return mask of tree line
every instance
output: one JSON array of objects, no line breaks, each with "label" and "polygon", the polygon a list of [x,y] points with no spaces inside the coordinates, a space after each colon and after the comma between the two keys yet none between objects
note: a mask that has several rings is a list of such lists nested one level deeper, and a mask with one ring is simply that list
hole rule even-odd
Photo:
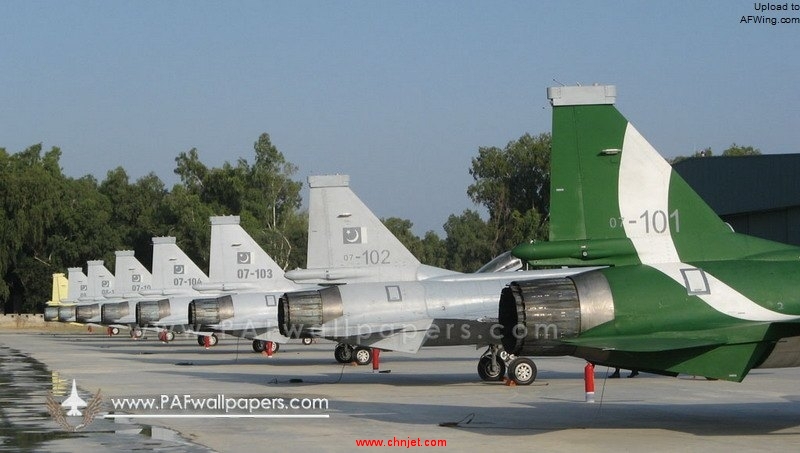
[{"label": "tree line", "polygon": [[[132,182],[124,168],[112,169],[101,182],[91,175],[75,178],[64,175],[60,166],[61,151],[57,146],[45,151],[40,143],[12,155],[0,147],[0,198],[3,204],[0,228],[0,305],[5,313],[41,312],[50,295],[51,274],[84,265],[88,260],[103,259],[112,270],[115,250],[134,250],[137,259],[148,266],[152,260],[152,236],[176,236],[178,245],[202,268],[208,269],[210,234],[209,216],[239,214],[243,228],[286,270],[305,266],[308,218],[302,209],[301,182],[293,180],[297,170],[263,133],[254,142],[252,160],[242,158],[211,169],[201,161],[197,149],[181,152],[175,159],[174,172],[180,180],[169,189],[153,172]],[[536,135],[526,134],[502,147],[480,147],[468,170],[475,181],[465,189],[469,199],[487,209],[489,218],[484,220],[476,210],[469,209],[449,216],[443,226],[445,238],[430,230],[421,237],[413,233],[411,220],[390,217],[382,221],[423,263],[465,272],[474,271],[495,256],[529,239],[547,239],[550,177],[550,133]]]}]

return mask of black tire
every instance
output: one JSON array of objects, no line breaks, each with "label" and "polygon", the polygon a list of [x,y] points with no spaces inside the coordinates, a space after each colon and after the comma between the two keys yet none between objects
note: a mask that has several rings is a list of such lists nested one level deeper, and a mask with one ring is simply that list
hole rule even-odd
[{"label": "black tire", "polygon": [[166,342],[170,342],[174,340],[175,338],[175,333],[172,331],[167,331],[165,334],[165,340]]},{"label": "black tire", "polygon": [[121,332],[120,331],[118,327],[112,327],[111,330],[111,334],[113,335],[117,335]]},{"label": "black tire", "polygon": [[372,352],[370,348],[359,347],[354,350],[353,357],[355,361],[358,365],[369,365],[372,361]]},{"label": "black tire", "polygon": [[353,356],[354,350],[352,346],[340,343],[336,347],[334,351],[334,356],[337,362],[342,363],[349,363],[353,360]]},{"label": "black tire", "polygon": [[218,338],[215,334],[211,334],[209,337],[209,345],[211,346],[216,346],[219,340]]},{"label": "black tire", "polygon": [[204,339],[205,337],[201,335],[198,335],[197,337],[197,341],[199,346],[205,346],[205,341]]},{"label": "black tire", "polygon": [[265,341],[256,339],[257,340],[253,340],[252,345],[254,352],[259,353],[265,351],[266,347],[266,343]]},{"label": "black tire", "polygon": [[271,352],[274,353],[278,352],[280,348],[280,344],[276,342],[272,341],[271,344],[272,345]]},{"label": "black tire", "polygon": [[313,339],[309,337],[304,337],[306,338],[302,338],[302,340],[301,340],[303,345],[310,345],[313,343]]},{"label": "black tire", "polygon": [[506,371],[505,363],[498,357],[495,366],[493,366],[491,356],[484,356],[479,359],[477,368],[479,376],[485,381],[502,381]]},{"label": "black tire", "polygon": [[[143,334],[143,332],[142,330],[138,328],[134,328],[131,332],[131,337],[137,339],[138,339],[142,338]],[[112,333],[113,335],[113,331],[112,329]]]},{"label": "black tire", "polygon": [[518,357],[511,362],[508,368],[508,377],[518,385],[529,385],[536,380],[537,368],[533,361],[524,357]]}]

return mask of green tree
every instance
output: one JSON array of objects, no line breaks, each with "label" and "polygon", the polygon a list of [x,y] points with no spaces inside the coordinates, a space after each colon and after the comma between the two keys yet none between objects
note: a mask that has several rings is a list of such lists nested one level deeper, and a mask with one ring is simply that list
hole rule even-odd
[{"label": "green tree", "polygon": [[734,143],[721,154],[724,156],[743,156],[760,155],[762,154],[760,150],[751,146],[739,146]]},{"label": "green tree", "polygon": [[446,268],[462,272],[474,272],[494,256],[493,245],[493,239],[496,233],[492,226],[483,221],[478,213],[472,210],[465,210],[460,216],[450,215],[444,227],[446,233],[445,246],[447,254]]},{"label": "green tree", "polygon": [[504,149],[493,147],[480,147],[478,157],[472,159],[470,173],[475,181],[467,190],[467,194],[474,202],[485,206],[489,213],[489,226],[493,232],[489,247],[490,258],[516,245],[523,240],[533,238],[541,239],[546,237],[546,229],[545,220],[549,211],[550,161],[551,134],[540,134],[536,136],[525,134],[517,140],[508,143]]},{"label": "green tree", "polygon": [[[184,203],[185,207],[180,210],[191,217],[186,221],[195,229],[198,213],[208,213],[202,223],[207,226],[208,215],[240,215],[242,227],[280,264],[286,268],[299,266],[305,261],[305,246],[297,246],[295,240],[306,237],[307,219],[297,212],[302,202],[300,192],[303,184],[290,179],[297,170],[272,143],[268,134],[263,133],[254,144],[255,159],[252,165],[242,157],[233,165],[227,162],[220,168],[208,168],[201,162],[196,148],[177,156],[175,173],[180,177],[182,188],[175,187],[168,203]],[[193,232],[192,237],[200,238],[203,233]],[[181,222],[172,215],[171,222]],[[203,254],[207,263],[207,251]]]},{"label": "green tree", "polygon": [[162,182],[153,172],[137,180],[134,184],[130,184],[128,174],[122,167],[107,172],[107,177],[99,186],[99,192],[107,197],[110,202],[111,210],[111,225],[119,242],[114,245],[114,250],[133,249],[138,260],[148,266],[152,260],[152,237],[164,235],[168,228],[160,222],[157,214],[165,202],[167,192]]}]

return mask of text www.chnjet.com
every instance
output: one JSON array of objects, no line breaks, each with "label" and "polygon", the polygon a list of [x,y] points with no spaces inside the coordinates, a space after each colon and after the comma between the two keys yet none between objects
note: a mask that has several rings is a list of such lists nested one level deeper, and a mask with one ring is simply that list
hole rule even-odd
[{"label": "text www.chnjet.com", "polygon": [[247,397],[227,397],[223,394],[207,397],[196,397],[186,394],[184,395],[159,395],[159,397],[141,398],[110,398],[114,410],[131,411],[143,410],[148,411],[210,411],[227,413],[232,412],[244,412],[296,410],[328,410],[328,398],[292,398],[288,399],[280,397],[267,398]]},{"label": "text www.chnjet.com", "polygon": [[356,439],[355,443],[357,447],[402,447],[406,448],[419,447],[446,447],[448,442],[444,439],[428,439],[405,437],[398,438],[394,437],[390,439]]}]

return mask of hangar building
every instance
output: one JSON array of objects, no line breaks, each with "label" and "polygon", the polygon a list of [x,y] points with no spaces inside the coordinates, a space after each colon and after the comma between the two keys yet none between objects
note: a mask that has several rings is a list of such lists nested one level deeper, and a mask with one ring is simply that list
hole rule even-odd
[{"label": "hangar building", "polygon": [[763,155],[728,157],[698,157],[685,159],[674,164],[673,168],[688,182],[719,216],[738,232],[776,241],[800,246],[800,154]]}]

